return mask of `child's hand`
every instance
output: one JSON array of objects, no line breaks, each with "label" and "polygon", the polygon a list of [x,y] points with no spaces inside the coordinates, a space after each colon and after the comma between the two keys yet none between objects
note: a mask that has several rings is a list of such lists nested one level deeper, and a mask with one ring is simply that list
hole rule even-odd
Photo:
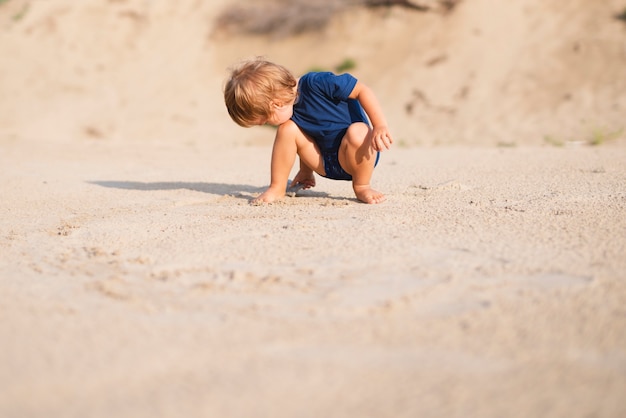
[{"label": "child's hand", "polygon": [[316,185],[315,177],[312,171],[306,171],[300,170],[291,182],[289,186],[290,188],[298,184],[302,185],[304,189],[308,189]]},{"label": "child's hand", "polygon": [[381,126],[377,127],[374,127],[372,134],[372,148],[376,151],[381,151],[388,150],[393,142],[391,134],[386,126]]}]

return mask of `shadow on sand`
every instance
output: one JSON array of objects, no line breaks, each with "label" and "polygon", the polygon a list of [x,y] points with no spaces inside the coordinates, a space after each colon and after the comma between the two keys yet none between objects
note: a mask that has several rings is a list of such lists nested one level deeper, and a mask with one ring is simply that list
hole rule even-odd
[{"label": "shadow on sand", "polygon": [[164,190],[178,190],[183,189],[212,194],[225,196],[226,195],[232,195],[236,196],[243,192],[248,193],[260,193],[266,189],[263,187],[256,187],[248,185],[216,183],[198,182],[146,182],[124,181],[88,181],[88,183],[97,185],[108,188],[113,188],[131,190],[151,191]]},{"label": "shadow on sand", "polygon": [[[240,184],[233,184],[202,182],[147,182],[125,181],[99,181],[89,181],[86,183],[97,185],[103,187],[130,190],[150,191],[169,190],[178,190],[183,189],[223,196],[231,196],[248,200],[252,200],[254,195],[262,193],[267,188]],[[306,195],[310,197],[329,198],[339,200],[345,200],[345,198],[333,197],[324,192],[307,190]]]}]

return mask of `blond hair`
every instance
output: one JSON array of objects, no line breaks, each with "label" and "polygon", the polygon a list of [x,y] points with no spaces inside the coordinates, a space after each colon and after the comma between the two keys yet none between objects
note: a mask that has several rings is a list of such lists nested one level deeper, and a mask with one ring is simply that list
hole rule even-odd
[{"label": "blond hair", "polygon": [[291,103],[296,97],[295,87],[297,83],[295,78],[289,70],[282,66],[265,60],[261,58],[256,59],[244,61],[233,67],[224,88],[224,100],[230,116],[239,126],[248,127],[257,124],[259,120],[266,120],[272,113],[271,102]]}]

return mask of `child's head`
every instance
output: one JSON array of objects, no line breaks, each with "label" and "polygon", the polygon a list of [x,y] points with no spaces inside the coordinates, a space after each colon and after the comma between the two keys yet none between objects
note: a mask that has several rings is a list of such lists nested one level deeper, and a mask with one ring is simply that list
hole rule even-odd
[{"label": "child's head", "polygon": [[224,97],[227,109],[232,119],[240,126],[247,127],[258,125],[260,121],[267,120],[271,117],[274,104],[287,104],[293,102],[296,96],[295,87],[297,83],[295,77],[284,67],[258,58],[258,59],[242,62],[233,68],[224,88]]}]

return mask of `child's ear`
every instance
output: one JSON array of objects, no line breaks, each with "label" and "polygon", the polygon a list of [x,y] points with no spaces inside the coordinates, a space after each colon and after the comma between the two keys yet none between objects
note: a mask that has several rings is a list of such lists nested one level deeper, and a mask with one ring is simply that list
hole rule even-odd
[{"label": "child's ear", "polygon": [[281,108],[283,107],[283,103],[279,101],[272,101],[271,103],[271,107],[274,108]]}]

